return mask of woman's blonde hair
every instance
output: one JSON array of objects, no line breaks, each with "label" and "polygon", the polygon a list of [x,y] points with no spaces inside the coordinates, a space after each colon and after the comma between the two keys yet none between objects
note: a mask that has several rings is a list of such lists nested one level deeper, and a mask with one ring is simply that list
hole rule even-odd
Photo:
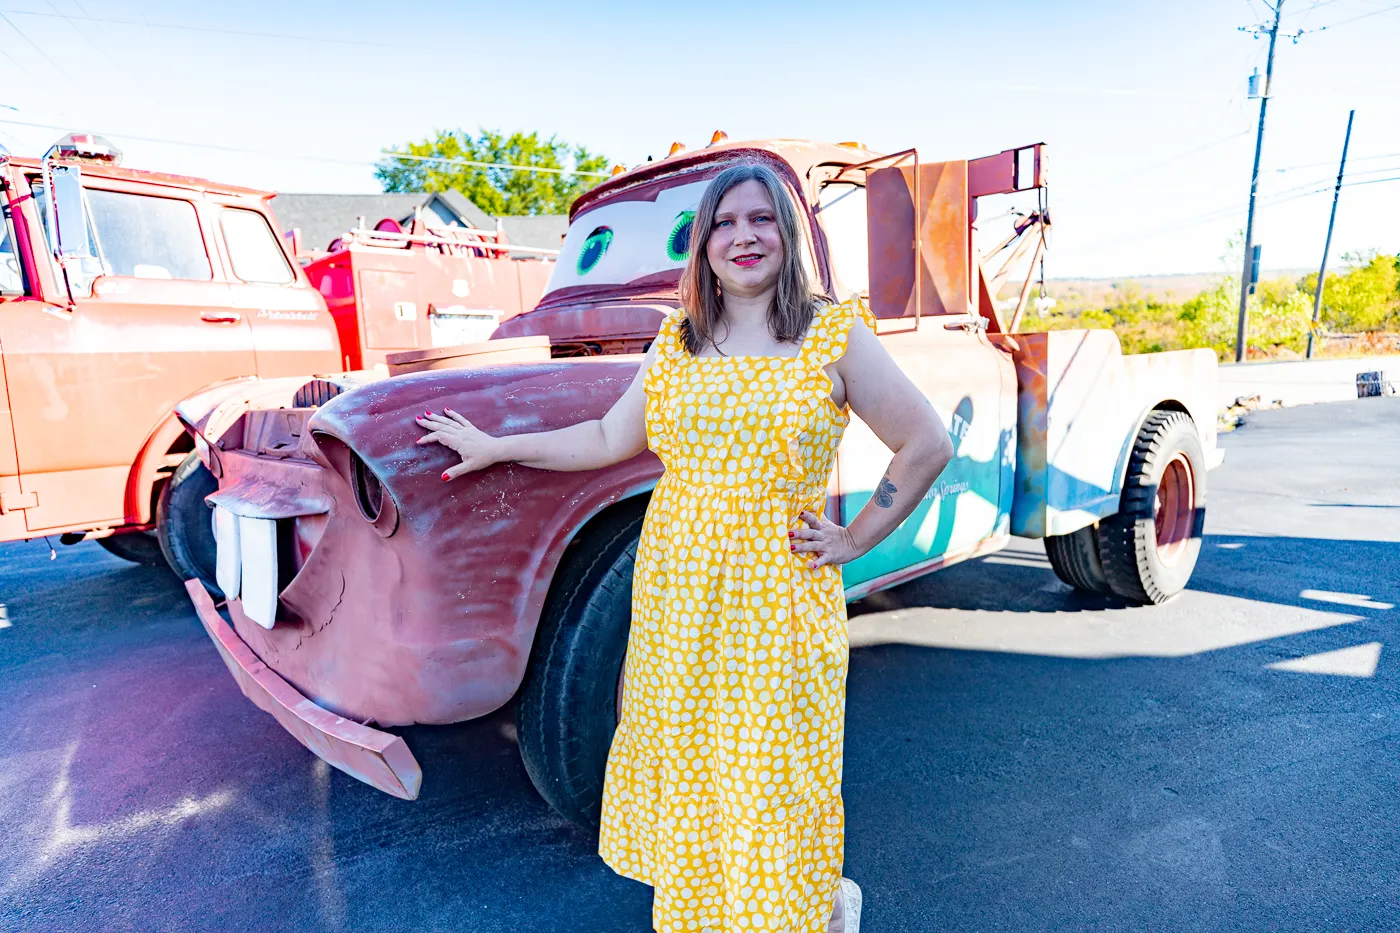
[{"label": "woman's blonde hair", "polygon": [[712,180],[702,197],[691,227],[689,259],[680,282],[680,297],[687,316],[681,325],[682,341],[688,352],[695,355],[706,345],[715,345],[715,331],[723,309],[723,296],[719,282],[708,259],[707,249],[720,199],[737,185],[750,181],[758,182],[765,188],[773,204],[783,252],[775,296],[768,315],[769,331],[778,342],[796,342],[807,330],[817,309],[829,299],[813,289],[800,253],[804,247],[796,206],[784,183],[772,168],[757,162],[746,162],[724,169]]}]

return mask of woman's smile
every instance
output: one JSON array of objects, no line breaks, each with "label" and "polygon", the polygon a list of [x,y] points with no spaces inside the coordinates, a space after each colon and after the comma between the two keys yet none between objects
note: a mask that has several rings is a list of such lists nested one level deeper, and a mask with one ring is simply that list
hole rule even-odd
[{"label": "woman's smile", "polygon": [[772,199],[761,183],[750,180],[736,185],[721,197],[716,207],[713,224],[705,245],[707,259],[726,296],[730,298],[756,298],[775,288],[784,259],[785,249],[776,219],[776,210]]}]

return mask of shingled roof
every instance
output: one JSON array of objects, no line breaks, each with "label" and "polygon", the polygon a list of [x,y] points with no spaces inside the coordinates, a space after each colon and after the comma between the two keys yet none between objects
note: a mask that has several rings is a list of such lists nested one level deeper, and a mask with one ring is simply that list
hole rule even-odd
[{"label": "shingled roof", "polygon": [[[360,217],[371,228],[385,218],[395,219],[406,227],[417,209],[433,213],[443,224],[494,230],[497,221],[457,190],[428,193],[340,194],[278,193],[271,204],[283,231],[299,229],[303,248],[321,250],[358,224]],[[557,249],[568,226],[567,217],[561,214],[501,218],[508,242],[523,246]]]}]

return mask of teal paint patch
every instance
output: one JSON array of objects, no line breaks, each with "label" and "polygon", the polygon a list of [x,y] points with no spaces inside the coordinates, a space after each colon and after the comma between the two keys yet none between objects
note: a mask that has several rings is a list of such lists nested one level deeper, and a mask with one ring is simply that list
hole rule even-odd
[{"label": "teal paint patch", "polygon": [[667,240],[666,246],[668,257],[673,261],[684,261],[689,257],[695,211],[680,211]]},{"label": "teal paint patch", "polygon": [[614,237],[613,230],[607,226],[600,226],[592,231],[585,240],[579,255],[576,267],[577,273],[581,276],[586,274],[596,267],[607,251]]},{"label": "teal paint patch", "polygon": [[[968,497],[977,497],[990,505],[991,523],[980,531],[979,538],[995,533],[999,518],[997,512],[1002,477],[997,462],[984,462],[956,457],[915,509],[888,537],[868,553],[843,567],[843,583],[849,587],[946,555],[953,539],[959,508],[969,502]],[[869,493],[844,495],[842,514],[853,517],[873,496]]]}]

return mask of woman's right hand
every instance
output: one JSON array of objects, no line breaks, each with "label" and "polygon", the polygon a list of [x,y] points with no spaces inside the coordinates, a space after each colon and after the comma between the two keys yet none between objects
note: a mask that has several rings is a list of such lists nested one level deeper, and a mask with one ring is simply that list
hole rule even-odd
[{"label": "woman's right hand", "polygon": [[415,419],[418,424],[430,432],[417,440],[418,444],[439,443],[458,453],[462,462],[446,470],[441,477],[445,481],[486,468],[500,461],[500,440],[479,430],[464,417],[450,409],[444,409],[444,414],[436,414],[430,411]]}]

